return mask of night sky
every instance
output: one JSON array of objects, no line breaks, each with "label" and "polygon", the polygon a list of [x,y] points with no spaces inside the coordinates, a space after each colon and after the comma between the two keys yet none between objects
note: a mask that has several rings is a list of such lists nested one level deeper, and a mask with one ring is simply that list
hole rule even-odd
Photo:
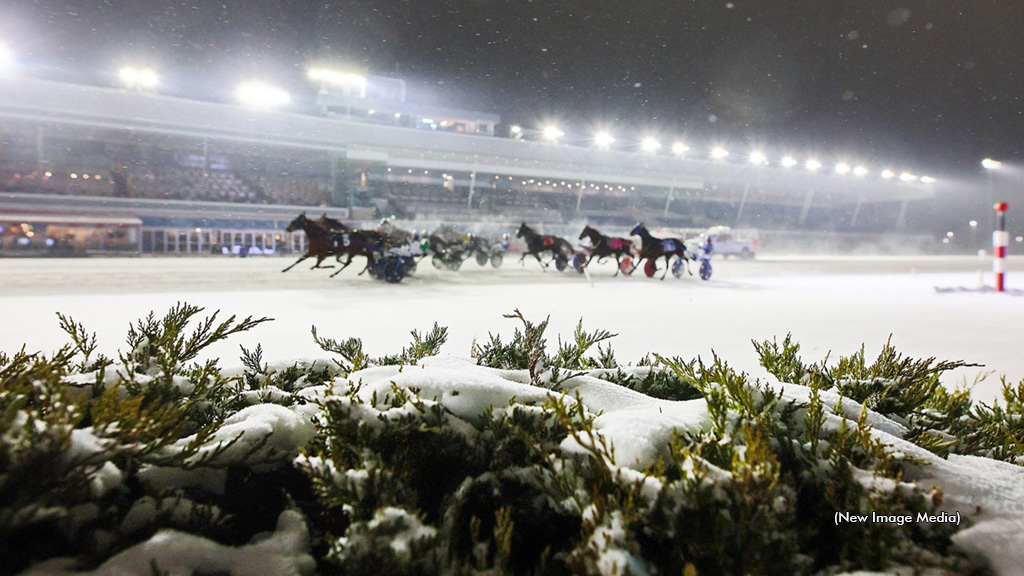
[{"label": "night sky", "polygon": [[497,113],[510,123],[537,126],[544,120],[559,120],[567,132],[588,132],[597,124],[612,128],[621,141],[639,138],[640,129],[656,129],[666,139],[681,135],[694,144],[761,145],[769,153],[844,155],[866,162],[888,160],[938,175],[978,173],[978,161],[986,155],[1013,162],[1024,150],[1024,2],[1009,0],[934,1],[864,0],[639,0],[379,0],[314,2],[255,0],[5,0],[0,6],[0,35],[38,75],[102,78],[126,61],[150,62],[160,70],[166,92],[214,98],[229,91],[242,79],[260,75],[287,87],[298,96],[313,89],[303,76],[307,67],[316,64],[408,79],[411,99]]}]

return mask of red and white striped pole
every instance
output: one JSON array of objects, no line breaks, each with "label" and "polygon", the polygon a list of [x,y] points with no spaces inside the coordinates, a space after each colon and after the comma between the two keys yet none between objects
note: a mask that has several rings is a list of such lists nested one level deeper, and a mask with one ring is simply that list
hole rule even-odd
[{"label": "red and white striped pole", "polygon": [[993,267],[993,271],[995,278],[995,290],[998,292],[1004,292],[1005,261],[1009,242],[1009,234],[1006,230],[1006,224],[1005,213],[1009,205],[1005,202],[999,202],[994,205],[997,218],[997,222],[996,229],[993,233],[993,249],[994,254]]}]

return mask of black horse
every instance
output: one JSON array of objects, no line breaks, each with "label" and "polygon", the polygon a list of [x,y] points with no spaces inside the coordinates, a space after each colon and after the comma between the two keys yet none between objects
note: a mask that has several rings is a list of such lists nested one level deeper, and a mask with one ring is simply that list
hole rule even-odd
[{"label": "black horse", "polygon": [[[590,254],[583,266],[587,266],[596,257],[600,262],[606,258],[614,256],[616,260],[616,277],[621,270],[627,274],[631,274],[635,268],[631,261],[636,256],[637,250],[633,242],[629,239],[605,236],[597,230],[587,225],[580,234],[579,239],[589,238],[591,243]],[[622,257],[627,257],[630,263],[627,271],[623,269]]]},{"label": "black horse", "polygon": [[522,223],[517,232],[517,237],[525,240],[527,247],[520,260],[522,264],[526,256],[533,255],[545,270],[551,262],[545,263],[541,258],[541,254],[549,251],[555,264],[557,270],[564,271],[574,254],[573,248],[570,242],[560,237],[539,234],[525,223]]},{"label": "black horse", "polygon": [[631,230],[631,235],[641,236],[641,248],[637,266],[643,260],[648,260],[644,268],[645,274],[649,277],[653,277],[657,270],[657,259],[665,257],[665,270],[661,278],[663,280],[667,274],[671,258],[676,255],[685,263],[689,273],[688,261],[696,258],[692,256],[686,248],[683,240],[674,238],[664,239],[653,237],[643,224],[639,224]]}]

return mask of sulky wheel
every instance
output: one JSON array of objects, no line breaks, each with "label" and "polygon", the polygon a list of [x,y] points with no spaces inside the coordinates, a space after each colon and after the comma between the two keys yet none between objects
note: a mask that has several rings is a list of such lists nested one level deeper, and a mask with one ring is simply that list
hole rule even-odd
[{"label": "sulky wheel", "polygon": [[673,275],[677,279],[682,277],[684,269],[686,264],[684,259],[678,257],[672,264],[671,270]]},{"label": "sulky wheel", "polygon": [[445,265],[444,261],[440,255],[436,254],[432,256],[431,261],[432,265],[437,269],[444,269]]},{"label": "sulky wheel", "polygon": [[709,280],[712,274],[712,268],[710,260],[703,260],[700,267],[699,274],[701,279],[705,281]]},{"label": "sulky wheel", "polygon": [[502,265],[503,259],[503,255],[500,253],[495,253],[490,256],[490,262],[493,268],[498,268]]},{"label": "sulky wheel", "polygon": [[636,267],[633,262],[632,258],[629,256],[624,257],[619,264],[619,269],[622,274],[627,275],[631,275]]},{"label": "sulky wheel", "polygon": [[386,257],[377,257],[370,266],[369,270],[372,276],[377,279],[383,279],[386,265]]},{"label": "sulky wheel", "polygon": [[558,256],[555,261],[555,265],[556,269],[560,272],[565,271],[569,265],[568,259],[564,256]]},{"label": "sulky wheel", "polygon": [[657,266],[655,261],[649,258],[644,265],[644,271],[645,275],[649,278],[653,277],[657,271]]},{"label": "sulky wheel", "polygon": [[382,276],[385,281],[392,284],[399,283],[406,276],[406,266],[402,259],[396,256],[389,256],[384,259],[383,264]]},{"label": "sulky wheel", "polygon": [[475,257],[476,261],[479,266],[485,266],[488,262],[488,256],[485,252],[477,251]]}]

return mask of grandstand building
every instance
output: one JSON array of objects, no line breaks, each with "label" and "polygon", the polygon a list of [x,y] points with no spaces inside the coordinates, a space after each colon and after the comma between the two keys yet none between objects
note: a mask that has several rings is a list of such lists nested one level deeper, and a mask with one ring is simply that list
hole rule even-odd
[{"label": "grandstand building", "polygon": [[496,137],[497,115],[408,104],[402,81],[373,77],[321,78],[315,113],[272,111],[133,91],[0,76],[0,254],[51,252],[58,249],[100,252],[210,253],[245,245],[269,252],[302,250],[302,238],[285,233],[284,227],[300,211],[360,222],[389,216],[421,222],[419,229],[441,222],[510,225],[523,220],[552,227],[585,221],[610,226],[636,223],[689,228],[721,224],[767,229],[784,228],[869,232],[900,229],[911,201],[933,197],[932,186],[916,180],[862,178],[775,167]]}]

